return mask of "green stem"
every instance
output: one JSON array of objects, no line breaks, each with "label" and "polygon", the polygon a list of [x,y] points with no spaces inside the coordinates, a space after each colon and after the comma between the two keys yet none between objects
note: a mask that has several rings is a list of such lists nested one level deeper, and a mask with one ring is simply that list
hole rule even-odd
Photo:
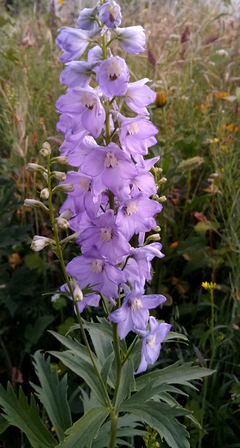
[{"label": "green stem", "polygon": [[58,232],[54,217],[52,202],[51,176],[50,167],[50,154],[48,157],[48,179],[49,201],[49,209],[50,217],[55,237],[56,243],[56,252],[59,259],[62,270],[67,284],[72,297],[80,327],[83,338],[91,359],[93,365],[97,375],[101,383],[106,399],[106,403],[109,408],[112,409],[111,401],[110,400],[105,386],[96,364],[89,344],[87,338],[82,321],[82,320],[77,303],[75,299],[71,283],[68,275],[66,269],[64,261],[61,247],[59,239]]},{"label": "green stem", "polygon": [[109,439],[109,441],[108,448],[115,448],[116,438],[117,431],[118,419],[118,414],[115,414],[114,412],[110,414],[111,420],[110,441]]},{"label": "green stem", "polygon": [[183,236],[184,229],[185,219],[188,203],[190,193],[191,179],[191,170],[188,171],[187,186],[187,193],[184,208],[182,219],[180,234],[180,241],[182,240]]}]

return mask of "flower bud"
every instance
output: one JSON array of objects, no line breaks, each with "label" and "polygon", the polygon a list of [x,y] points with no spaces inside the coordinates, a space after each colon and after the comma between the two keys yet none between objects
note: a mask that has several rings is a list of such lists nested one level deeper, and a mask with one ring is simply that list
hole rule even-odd
[{"label": "flower bud", "polygon": [[55,241],[49,238],[41,236],[35,235],[32,241],[31,245],[31,249],[37,252],[42,250],[45,247],[51,243],[54,243],[55,245]]},{"label": "flower bud", "polygon": [[55,177],[57,180],[62,181],[66,180],[66,174],[64,172],[54,171],[51,173],[51,177]]},{"label": "flower bud", "polygon": [[156,232],[160,232],[161,230],[160,226],[156,226],[155,228],[152,228],[152,231]]},{"label": "flower bud", "polygon": [[44,188],[41,192],[40,194],[40,198],[44,200],[47,200],[49,197],[49,192],[48,188]]},{"label": "flower bud", "polygon": [[55,163],[54,162],[58,163],[62,165],[64,165],[68,164],[68,158],[65,156],[57,156],[59,157],[55,157],[51,159],[51,163]]},{"label": "flower bud", "polygon": [[24,207],[29,208],[43,208],[44,210],[48,210],[48,209],[42,202],[32,199],[25,199],[24,203]]},{"label": "flower bud", "polygon": [[51,154],[51,147],[49,143],[48,142],[44,142],[42,147],[40,151],[40,154],[45,157],[46,157]]},{"label": "flower bud", "polygon": [[157,186],[159,186],[167,182],[167,179],[164,177],[163,177],[158,181]]},{"label": "flower bud", "polygon": [[65,230],[69,228],[69,222],[64,218],[62,218],[61,216],[57,218],[56,217],[55,221],[57,225],[60,229]]},{"label": "flower bud", "polygon": [[42,166],[35,163],[28,163],[26,166],[27,171],[31,172],[35,172],[40,171],[47,172],[47,170]]},{"label": "flower bud", "polygon": [[60,217],[65,219],[68,220],[72,218],[73,214],[72,210],[71,209],[67,209],[65,210],[64,210],[62,214],[61,213]]},{"label": "flower bud", "polygon": [[74,298],[77,302],[81,302],[83,299],[83,295],[82,291],[77,283],[76,285],[73,292]]},{"label": "flower bud", "polygon": [[73,184],[68,183],[70,184],[65,184],[59,185],[55,187],[54,188],[52,191],[53,193],[57,191],[62,191],[66,193],[72,192],[74,191],[74,187]]},{"label": "flower bud", "polygon": [[191,158],[181,161],[178,166],[176,172],[181,172],[190,171],[202,165],[204,161],[204,158],[197,156],[192,158]]},{"label": "flower bud", "polygon": [[156,106],[161,108],[164,107],[167,101],[167,97],[165,91],[159,91],[161,92],[157,92],[156,97],[156,98],[155,102]]},{"label": "flower bud", "polygon": [[153,170],[154,174],[158,175],[162,173],[163,169],[161,168],[156,167],[152,167],[152,172]]},{"label": "flower bud", "polygon": [[145,244],[147,244],[151,242],[156,242],[160,241],[161,238],[159,234],[155,234],[148,236],[145,242]]}]

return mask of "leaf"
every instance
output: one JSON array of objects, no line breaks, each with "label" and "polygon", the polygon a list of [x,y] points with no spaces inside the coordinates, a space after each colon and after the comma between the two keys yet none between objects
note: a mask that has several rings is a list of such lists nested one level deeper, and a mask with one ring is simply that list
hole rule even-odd
[{"label": "leaf", "polygon": [[163,341],[164,342],[179,340],[179,339],[184,341],[188,342],[188,338],[184,335],[179,333],[170,331],[165,337]]},{"label": "leaf", "polygon": [[8,383],[7,391],[0,385],[0,405],[2,406],[5,413],[4,417],[6,418],[9,424],[16,426],[25,433],[30,443],[33,448],[51,448],[57,445],[56,441],[44,425],[40,418],[38,408],[33,395],[31,393],[30,404],[29,406],[27,399],[24,394],[21,387],[19,390],[19,398],[16,396],[10,383]]},{"label": "leaf", "polygon": [[76,356],[75,352],[67,351],[62,353],[53,351],[49,352],[49,353],[61,360],[65,366],[69,368],[79,376],[84,379],[84,380],[88,385],[93,392],[100,403],[104,406],[106,403],[106,397],[103,390],[102,384],[93,366],[90,362],[85,360],[84,357]]},{"label": "leaf", "polygon": [[118,412],[118,409],[121,404],[126,397],[126,396],[130,395],[132,389],[133,389],[132,385],[135,385],[134,372],[134,368],[133,361],[132,359],[128,359],[128,360],[124,365],[122,369],[120,380],[119,388],[118,391],[115,406],[115,412]]},{"label": "leaf", "polygon": [[0,415],[0,434],[2,434],[9,426],[9,424],[7,420],[5,420],[7,419],[3,417],[1,413]]},{"label": "leaf", "polygon": [[188,381],[199,379],[203,377],[208,376],[214,373],[214,371],[209,369],[203,368],[196,366],[192,366],[192,363],[186,363],[180,366],[180,360],[172,365],[160,370],[155,370],[149,373],[145,374],[140,377],[136,378],[136,387],[138,391],[146,384],[147,380],[158,379],[157,385],[160,385],[161,383],[174,384],[188,386],[194,389],[194,386]]},{"label": "leaf", "polygon": [[212,222],[208,223],[208,224],[202,221],[200,221],[194,226],[194,230],[199,233],[201,234],[205,234],[207,230],[213,230],[217,233],[218,225]]},{"label": "leaf", "polygon": [[[121,447],[126,446],[130,446],[123,440],[119,439],[120,436],[128,436],[128,434],[131,436],[137,435],[141,435],[146,434],[146,430],[135,429],[137,425],[143,427],[141,419],[137,416],[132,414],[126,414],[123,416],[118,417],[118,421],[117,434],[116,444],[120,444]],[[108,421],[100,428],[97,439],[93,440],[92,448],[106,448],[106,440],[108,440],[110,436],[111,421]]]},{"label": "leaf", "polygon": [[175,448],[189,448],[190,445],[187,439],[189,435],[184,426],[177,421],[175,417],[189,414],[189,411],[182,408],[174,408],[166,404],[161,403],[152,401],[147,403],[140,403],[131,404],[126,401],[121,407],[121,411],[123,411],[135,414],[144,419],[144,421],[158,432],[162,438],[164,438],[170,447]]},{"label": "leaf", "polygon": [[31,347],[36,344],[42,335],[45,330],[49,325],[49,324],[53,322],[54,318],[54,316],[53,315],[45,316],[47,315],[39,317],[36,321],[35,321],[33,325],[29,324],[26,327],[25,331],[24,336],[27,341],[25,349],[28,352],[30,352]]},{"label": "leaf", "polygon": [[41,385],[41,387],[31,384],[37,393],[37,395],[47,412],[53,426],[60,441],[64,439],[64,433],[72,424],[71,414],[67,399],[67,374],[59,382],[59,379],[56,366],[52,371],[49,357],[45,360],[44,356],[38,350],[33,357],[35,362],[33,363]]},{"label": "leaf", "polygon": [[[83,359],[89,362],[91,361],[89,353],[87,349],[84,345],[79,343],[76,339],[72,339],[70,336],[66,337],[57,333],[53,331],[48,331],[57,339],[58,339],[61,344],[68,348],[78,356],[82,359]],[[97,364],[98,368],[100,368],[100,365],[94,353],[92,353],[94,359]]]},{"label": "leaf", "polygon": [[[97,435],[100,427],[109,414],[110,412],[107,408],[101,407],[95,407],[91,409],[79,420],[69,429],[65,432],[67,436],[65,440],[58,445],[58,448],[91,448],[92,442]],[[106,439],[105,441],[105,447],[106,445]]]}]

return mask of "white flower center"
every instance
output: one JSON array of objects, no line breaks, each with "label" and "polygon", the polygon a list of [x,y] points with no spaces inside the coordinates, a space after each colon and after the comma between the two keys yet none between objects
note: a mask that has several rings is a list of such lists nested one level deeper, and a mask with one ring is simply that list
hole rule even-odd
[{"label": "white flower center", "polygon": [[91,268],[93,272],[99,273],[103,271],[105,263],[103,261],[99,260],[94,260],[91,264]]},{"label": "white flower center", "polygon": [[115,154],[111,151],[107,153],[105,158],[104,161],[104,166],[108,168],[115,168],[115,167],[117,164],[118,160],[115,156]]},{"label": "white flower center", "polygon": [[109,228],[101,228],[100,239],[101,239],[108,242],[112,239],[112,230]]},{"label": "white flower center", "polygon": [[107,67],[107,73],[109,80],[113,81],[117,79],[121,74],[121,62],[115,59],[114,60],[110,60]]},{"label": "white flower center", "polygon": [[134,213],[137,213],[138,211],[138,210],[137,206],[136,201],[133,201],[128,204],[128,205],[123,208],[125,215],[126,213],[129,217],[130,216]]},{"label": "white flower center", "polygon": [[142,308],[142,303],[140,298],[135,298],[133,301],[131,300],[128,301],[128,307],[133,311],[138,310],[136,309]]},{"label": "white flower center", "polygon": [[128,130],[127,135],[133,135],[133,134],[138,132],[139,130],[139,128],[137,122],[133,122],[133,124],[132,122]]},{"label": "white flower center", "polygon": [[81,99],[83,105],[90,110],[92,110],[94,107],[97,101],[89,92],[85,92],[82,97],[82,101]]},{"label": "white flower center", "polygon": [[151,335],[147,336],[146,340],[146,344],[151,348],[155,345],[156,341],[156,335]]},{"label": "white flower center", "polygon": [[80,187],[86,190],[86,191],[90,191],[91,189],[91,181],[88,180],[90,179],[85,178],[81,178],[80,185]]}]

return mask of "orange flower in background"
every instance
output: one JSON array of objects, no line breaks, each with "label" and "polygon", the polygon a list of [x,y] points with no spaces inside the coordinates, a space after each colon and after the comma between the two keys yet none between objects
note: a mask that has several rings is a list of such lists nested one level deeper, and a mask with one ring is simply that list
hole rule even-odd
[{"label": "orange flower in background", "polygon": [[14,269],[19,265],[22,263],[22,259],[20,257],[18,253],[13,253],[12,255],[8,257],[8,260],[11,265],[11,268]]},{"label": "orange flower in background", "polygon": [[167,97],[165,91],[159,91],[161,92],[157,92],[156,97],[155,103],[157,107],[162,107],[166,104],[167,100]]},{"label": "orange flower in background", "polygon": [[170,247],[172,248],[177,247],[179,243],[176,241],[172,243]]},{"label": "orange flower in background", "polygon": [[195,108],[197,109],[206,110],[207,109],[207,105],[204,103],[198,103]]},{"label": "orange flower in background", "polygon": [[215,93],[215,98],[216,100],[223,99],[228,96],[230,95],[226,92],[217,92],[219,93]]}]

